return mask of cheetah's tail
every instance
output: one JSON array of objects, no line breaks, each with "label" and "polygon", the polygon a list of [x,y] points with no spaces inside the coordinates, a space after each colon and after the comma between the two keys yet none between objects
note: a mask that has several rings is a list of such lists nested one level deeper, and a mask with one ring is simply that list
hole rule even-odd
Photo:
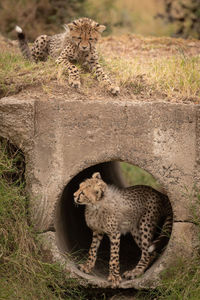
[{"label": "cheetah's tail", "polygon": [[161,251],[164,246],[165,246],[168,241],[169,240],[172,229],[173,222],[173,218],[172,209],[170,204],[168,204],[167,210],[167,214],[163,225],[162,228],[162,230],[160,234],[157,239],[156,238],[148,249],[149,254],[150,253],[153,253],[154,251],[158,252]]},{"label": "cheetah's tail", "polygon": [[27,42],[26,37],[22,29],[18,25],[17,27],[16,25],[15,30],[17,33],[18,40],[19,44],[19,47],[25,59],[31,60],[32,59],[30,50]]}]

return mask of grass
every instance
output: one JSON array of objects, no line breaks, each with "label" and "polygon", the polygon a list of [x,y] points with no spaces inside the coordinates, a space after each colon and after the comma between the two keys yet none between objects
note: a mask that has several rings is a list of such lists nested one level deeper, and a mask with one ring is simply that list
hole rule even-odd
[{"label": "grass", "polygon": [[195,57],[180,55],[176,55],[169,57],[150,57],[142,62],[138,57],[131,59],[120,57],[112,57],[108,58],[106,63],[111,73],[113,73],[119,85],[136,94],[140,94],[142,93],[150,97],[152,93],[160,94],[160,98],[177,99],[189,99],[193,98],[196,99],[200,97],[200,79],[199,75],[200,71],[200,56],[193,56]]},{"label": "grass", "polygon": [[53,62],[49,59],[45,64],[45,69],[44,67],[44,63],[40,62],[36,64],[32,62],[27,61],[23,58],[21,54],[16,54],[12,52],[5,51],[1,51],[0,54],[0,96],[6,96],[17,93],[23,89],[30,86],[35,86],[39,85],[44,84],[55,78],[56,74],[56,69]]}]

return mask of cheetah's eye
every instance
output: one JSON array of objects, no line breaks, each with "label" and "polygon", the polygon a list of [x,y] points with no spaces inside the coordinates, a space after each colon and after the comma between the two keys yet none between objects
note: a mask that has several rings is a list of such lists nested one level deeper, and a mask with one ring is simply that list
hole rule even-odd
[{"label": "cheetah's eye", "polygon": [[94,39],[90,37],[89,40],[92,41]]},{"label": "cheetah's eye", "polygon": [[71,37],[74,39],[82,40],[81,39],[81,37],[73,36]]},{"label": "cheetah's eye", "polygon": [[99,191],[96,190],[95,193],[97,196],[99,193]]},{"label": "cheetah's eye", "polygon": [[81,195],[85,196],[84,192],[82,191],[80,191],[79,196]]}]

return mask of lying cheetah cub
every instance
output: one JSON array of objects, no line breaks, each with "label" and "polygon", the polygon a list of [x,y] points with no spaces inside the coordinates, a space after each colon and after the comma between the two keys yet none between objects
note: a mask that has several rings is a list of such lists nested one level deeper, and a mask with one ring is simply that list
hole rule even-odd
[{"label": "lying cheetah cub", "polygon": [[19,46],[25,58],[36,61],[41,60],[45,61],[49,55],[56,58],[56,63],[66,66],[69,76],[69,84],[75,88],[80,88],[80,78],[78,68],[71,62],[76,61],[82,64],[95,74],[98,80],[106,87],[108,91],[115,95],[119,94],[119,88],[113,85],[108,77],[104,72],[98,61],[98,56],[96,48],[96,44],[106,27],[88,18],[81,18],[70,23],[64,26],[66,30],[62,33],[51,36],[43,35],[39,36],[35,41],[31,50],[29,48],[25,35],[20,27],[16,25],[16,29],[18,36]]},{"label": "lying cheetah cub", "polygon": [[[86,223],[93,232],[93,237],[89,252],[89,256],[85,264],[80,264],[79,269],[85,273],[89,273],[95,265],[97,255],[97,251],[104,234],[107,234],[110,240],[110,249],[109,275],[108,280],[112,282],[112,286],[117,287],[121,280],[119,272],[119,254],[120,238],[121,234],[131,233],[135,241],[140,248],[142,253],[139,262],[133,270],[127,271],[122,275],[127,279],[131,279],[144,273],[146,269],[155,257],[155,251],[163,244],[163,240],[169,237],[172,227],[172,209],[167,196],[164,195],[150,187],[140,185],[122,189],[106,184],[101,178],[100,173],[94,173],[92,177],[81,183],[79,188],[74,194],[74,203],[86,205],[85,214]],[[163,220],[163,225],[162,232],[158,238],[154,240],[154,235],[157,227],[161,220]]]}]

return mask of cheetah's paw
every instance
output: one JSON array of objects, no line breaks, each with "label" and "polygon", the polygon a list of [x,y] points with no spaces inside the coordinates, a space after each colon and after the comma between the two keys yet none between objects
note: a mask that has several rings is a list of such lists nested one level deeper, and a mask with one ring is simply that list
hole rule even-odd
[{"label": "cheetah's paw", "polygon": [[80,81],[76,79],[70,79],[69,77],[69,82],[70,86],[74,88],[79,89],[81,85]]},{"label": "cheetah's paw", "polygon": [[120,88],[117,86],[118,87],[112,86],[111,85],[108,89],[111,94],[115,96],[117,96],[120,92]]},{"label": "cheetah's paw", "polygon": [[139,269],[135,269],[133,270],[124,272],[122,276],[125,278],[130,280],[131,279],[137,278],[137,277],[141,276],[144,272],[144,271]]},{"label": "cheetah's paw", "polygon": [[86,264],[79,264],[78,267],[79,270],[87,274],[89,274],[91,270],[91,268]]},{"label": "cheetah's paw", "polygon": [[110,273],[108,279],[109,282],[110,280],[112,287],[113,288],[114,288],[118,287],[121,281],[122,280],[120,275],[118,274],[116,274]]}]

